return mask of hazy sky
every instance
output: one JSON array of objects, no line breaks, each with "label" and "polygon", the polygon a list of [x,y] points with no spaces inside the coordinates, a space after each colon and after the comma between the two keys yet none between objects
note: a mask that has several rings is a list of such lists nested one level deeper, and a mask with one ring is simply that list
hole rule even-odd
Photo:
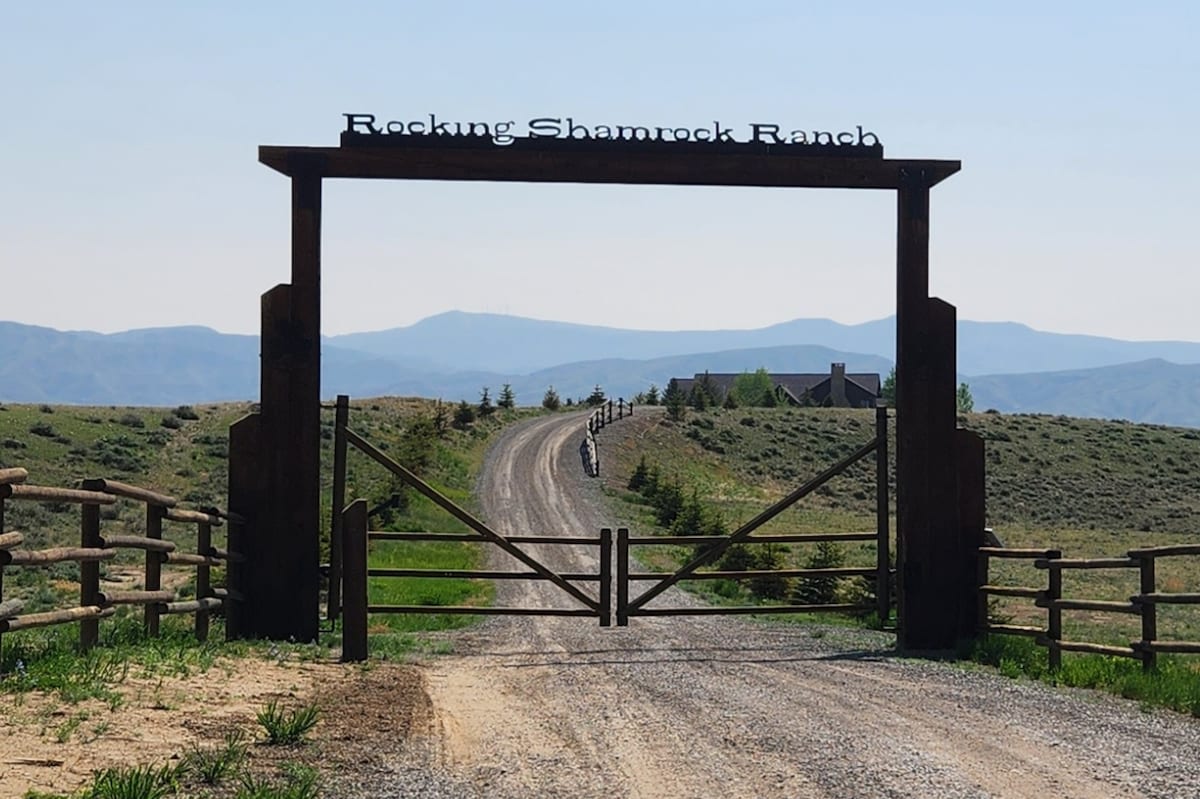
[{"label": "hazy sky", "polygon": [[[959,306],[959,318],[1020,321],[1041,329],[1140,338],[1200,339],[1200,145],[1200,3],[1063,2],[931,3],[674,2],[156,3],[4,3],[0,8],[0,266],[0,319],[71,329],[115,330],[198,323],[229,332],[258,332],[258,295],[289,277],[289,183],[256,161],[259,144],[336,145],[344,111],[488,121],[571,116],[588,124],[708,125],[777,122],[788,128],[874,130],[889,157],[962,159],[964,170],[932,191],[932,292]],[[892,192],[326,181],[324,214],[324,333],[402,326],[452,308],[651,329],[756,327],[801,316],[860,322],[894,313],[895,198]]]}]

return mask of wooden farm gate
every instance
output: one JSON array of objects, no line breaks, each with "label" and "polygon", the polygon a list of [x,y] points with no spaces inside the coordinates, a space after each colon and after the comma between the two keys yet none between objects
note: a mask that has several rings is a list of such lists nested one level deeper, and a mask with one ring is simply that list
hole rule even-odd
[{"label": "wooden farm gate", "polygon": [[[631,616],[717,615],[820,612],[877,613],[880,626],[886,625],[890,616],[892,571],[889,559],[888,409],[880,407],[876,409],[875,435],[872,440],[790,493],[726,536],[630,537],[627,529],[619,529],[617,538],[616,613],[618,626],[626,626]],[[749,605],[736,606],[704,605],[681,607],[647,607],[648,603],[678,583],[691,580],[750,580],[773,578],[828,578],[859,577],[874,578],[876,601],[868,603]],[[762,526],[872,453],[875,457],[876,497],[876,530],[871,532],[754,535]],[[733,546],[855,541],[876,541],[875,566],[862,567],[755,570],[700,570],[719,561]],[[630,548],[642,545],[660,545],[665,543],[692,545],[702,548],[694,558],[675,572],[630,572]],[[654,581],[653,586],[630,600],[630,584],[639,581]]]},{"label": "wooden farm gate", "polygon": [[[359,661],[367,658],[367,620],[369,614],[437,613],[441,614],[566,616],[596,618],[601,626],[611,626],[612,560],[612,529],[601,530],[599,536],[506,536],[493,529],[348,427],[349,397],[340,394],[336,404],[334,456],[333,521],[331,528],[329,618],[342,617],[343,661]],[[373,578],[407,578],[517,580],[548,582],[574,602],[572,607],[509,607],[462,605],[370,605],[368,597],[368,579]],[[466,526],[471,533],[369,531],[367,501],[359,499],[345,506],[347,450],[350,446],[363,453]],[[530,569],[523,571],[373,568],[368,565],[369,541],[438,541],[471,542],[495,545]],[[597,547],[599,567],[596,573],[558,573],[520,547],[526,544]],[[579,581],[598,584],[595,598],[575,584]]]}]

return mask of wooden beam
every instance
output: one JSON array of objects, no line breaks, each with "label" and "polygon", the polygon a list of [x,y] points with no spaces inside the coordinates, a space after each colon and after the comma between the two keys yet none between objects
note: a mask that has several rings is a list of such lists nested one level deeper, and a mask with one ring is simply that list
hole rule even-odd
[{"label": "wooden beam", "polygon": [[920,172],[928,188],[960,170],[960,161],[796,156],[763,153],[574,151],[557,149],[505,148],[358,147],[353,148],[262,146],[258,149],[260,162],[288,176],[307,175],[328,178],[397,179],[623,184],[895,189],[900,187],[904,170]]}]

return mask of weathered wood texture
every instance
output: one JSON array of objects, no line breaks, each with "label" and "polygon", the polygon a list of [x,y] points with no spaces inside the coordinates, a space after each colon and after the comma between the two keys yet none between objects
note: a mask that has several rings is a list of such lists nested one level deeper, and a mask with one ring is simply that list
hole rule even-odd
[{"label": "weathered wood texture", "polygon": [[175,498],[158,492],[117,481],[102,479],[97,479],[89,482],[94,486],[93,490],[132,499],[149,504],[164,507],[173,507],[178,503]]},{"label": "weathered wood texture", "polygon": [[217,528],[223,524],[221,516],[205,512],[189,510],[173,509],[166,512],[164,517],[167,521],[201,524],[206,524]]},{"label": "weathered wood texture", "polygon": [[98,606],[89,606],[14,617],[6,620],[0,620],[0,633],[15,632],[21,630],[87,620],[96,620],[112,616],[115,612],[115,608],[102,608]]},{"label": "weathered wood texture", "polygon": [[24,607],[24,600],[16,599],[11,599],[0,601],[0,619],[10,618],[20,614]]},{"label": "weathered wood texture", "polygon": [[103,606],[118,605],[136,605],[169,602],[175,600],[175,591],[168,589],[160,589],[155,591],[135,590],[124,590],[102,591],[98,594],[99,604]]},{"label": "weathered wood texture", "polygon": [[22,500],[50,502],[62,502],[89,505],[112,505],[118,500],[115,496],[96,491],[17,484],[13,485],[0,485],[0,499],[7,498]]},{"label": "weathered wood texture", "polygon": [[24,541],[24,536],[21,532],[13,531],[6,533],[0,534],[0,550],[8,550],[13,549],[21,545]]},{"label": "weathered wood texture", "polygon": [[28,473],[26,469],[18,467],[0,469],[0,485],[8,485],[22,483],[27,479]]},{"label": "weathered wood texture", "polygon": [[175,551],[176,545],[173,541],[137,536],[113,535],[103,535],[101,539],[101,546],[110,549],[135,549],[165,553]]},{"label": "weathered wood texture", "polygon": [[110,560],[116,557],[117,551],[100,548],[66,547],[59,547],[42,550],[19,550],[9,551],[4,555],[0,555],[0,562],[18,566],[47,565],[63,562],[73,562],[84,563]]}]

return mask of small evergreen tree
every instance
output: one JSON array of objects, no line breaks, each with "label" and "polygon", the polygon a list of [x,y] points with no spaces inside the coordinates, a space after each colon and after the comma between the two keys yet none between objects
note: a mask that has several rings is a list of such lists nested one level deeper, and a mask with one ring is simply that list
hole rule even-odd
[{"label": "small evergreen tree", "polygon": [[643,401],[645,405],[655,406],[659,404],[660,398],[660,391],[656,384],[652,383],[645,394]]},{"label": "small evergreen tree", "polygon": [[884,381],[881,388],[881,399],[891,407],[895,407],[896,403],[896,391],[897,369],[893,367]]},{"label": "small evergreen tree", "polygon": [[594,387],[593,391],[584,401],[588,407],[597,407],[605,404],[606,400],[605,394],[600,385],[598,384]]},{"label": "small evergreen tree", "polygon": [[703,534],[706,513],[699,499],[698,493],[694,488],[691,493],[684,501],[669,528],[669,534],[673,536],[691,536]]},{"label": "small evergreen tree", "polygon": [[694,409],[698,411],[705,411],[711,404],[711,399],[708,393],[697,383],[692,386],[689,398],[689,405]]},{"label": "small evergreen tree", "polygon": [[464,400],[461,400],[457,406],[454,414],[452,423],[455,428],[461,430],[465,430],[475,421],[476,415],[473,407]]},{"label": "small evergreen tree", "polygon": [[656,513],[656,520],[659,525],[668,529],[678,516],[684,505],[684,498],[682,487],[673,480],[660,480],[659,484],[655,493],[654,502]]},{"label": "small evergreen tree", "polygon": [[491,416],[495,410],[489,395],[489,388],[485,386],[482,389],[480,401],[478,405],[478,416],[485,419]]},{"label": "small evergreen tree", "polygon": [[959,385],[956,394],[956,399],[957,409],[959,413],[972,413],[974,407],[973,398],[968,384],[964,382]]},{"label": "small evergreen tree", "polygon": [[560,397],[551,385],[546,391],[543,398],[542,403],[543,408],[552,411],[557,411],[561,405]]},{"label": "small evergreen tree", "polygon": [[640,491],[645,486],[649,471],[644,454],[640,459],[638,464],[629,481],[627,488],[632,491]]},{"label": "small evergreen tree", "polygon": [[440,437],[444,436],[447,430],[450,419],[450,415],[448,409],[440,398],[436,402],[432,418],[432,423],[436,434]]},{"label": "small evergreen tree", "polygon": [[509,410],[515,407],[515,396],[510,383],[504,383],[497,404],[501,408]]},{"label": "small evergreen tree", "polygon": [[[792,600],[797,604],[829,604],[835,601],[838,585],[838,578],[825,576],[809,576],[798,578],[792,593]],[[845,556],[840,547],[834,542],[820,542],[806,564],[806,568],[813,569],[839,568],[845,565]]]},{"label": "small evergreen tree", "polygon": [[727,410],[737,409],[738,405],[734,392],[731,391],[726,394],[722,407]]},{"label": "small evergreen tree", "polygon": [[672,378],[669,382],[664,397],[664,404],[667,410],[667,416],[674,421],[682,421],[686,413],[686,398],[683,391],[680,388],[676,379]]},{"label": "small evergreen tree", "polygon": [[645,499],[652,503],[656,497],[660,482],[660,473],[657,465],[651,465],[648,470],[643,484],[640,489],[640,492]]}]

